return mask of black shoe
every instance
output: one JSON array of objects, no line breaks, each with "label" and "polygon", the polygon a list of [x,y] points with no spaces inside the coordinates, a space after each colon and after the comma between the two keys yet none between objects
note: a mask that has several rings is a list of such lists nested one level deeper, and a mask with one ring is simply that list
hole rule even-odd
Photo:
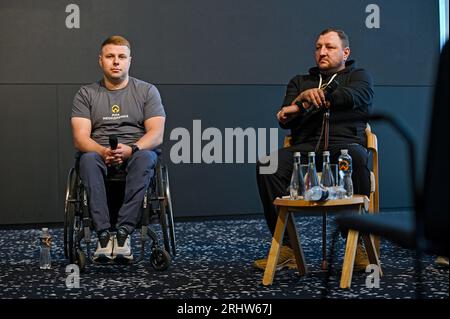
[{"label": "black shoe", "polygon": [[114,247],[113,254],[112,254],[115,261],[120,263],[123,262],[127,263],[133,260],[133,256],[131,251],[130,238],[130,237],[127,230],[123,227],[119,227],[117,231],[117,233],[114,240]]},{"label": "black shoe", "polygon": [[116,237],[117,239],[118,246],[122,247],[123,246],[124,246],[126,240],[129,234],[128,233],[127,229],[124,227],[119,227],[117,231]]},{"label": "black shoe", "polygon": [[111,235],[109,231],[110,230],[104,230],[98,234],[98,239],[101,247],[104,248],[108,245],[109,241],[110,241]]}]

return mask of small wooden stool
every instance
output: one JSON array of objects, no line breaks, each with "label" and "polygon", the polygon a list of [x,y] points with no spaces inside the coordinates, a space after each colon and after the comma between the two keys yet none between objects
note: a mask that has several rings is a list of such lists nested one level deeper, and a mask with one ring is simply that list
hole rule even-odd
[{"label": "small wooden stool", "polygon": [[[292,200],[288,198],[276,198],[273,204],[278,207],[279,212],[275,231],[269,253],[267,264],[262,281],[263,285],[271,285],[273,281],[278,260],[283,237],[286,227],[295,257],[298,271],[301,276],[307,273],[307,268],[294,219],[294,213],[301,213],[309,215],[322,215],[330,213],[347,213],[360,214],[368,210],[369,206],[369,199],[363,195],[355,195],[350,198],[322,201],[318,202],[314,201],[309,201],[301,199],[297,200]],[[349,230],[347,236],[346,248],[344,258],[340,283],[340,288],[350,288],[353,271],[353,266],[357,247],[359,232],[354,230]],[[374,245],[373,236],[363,234],[362,238],[371,264],[376,264],[380,270],[380,275],[382,274],[379,260]]]}]

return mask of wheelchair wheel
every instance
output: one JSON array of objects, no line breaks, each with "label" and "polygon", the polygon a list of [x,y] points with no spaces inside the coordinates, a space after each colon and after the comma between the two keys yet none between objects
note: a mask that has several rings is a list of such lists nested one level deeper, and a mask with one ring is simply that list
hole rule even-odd
[{"label": "wheelchair wheel", "polygon": [[[76,184],[76,175],[75,170],[73,167],[69,172],[67,180],[66,189],[65,199],[64,216],[64,252],[65,258],[69,258],[69,233],[68,235],[69,229],[69,224],[74,218],[74,209],[75,209],[73,201],[75,198],[76,188],[75,190]],[[69,210],[73,211],[72,214]],[[73,221],[72,226],[73,228]]]},{"label": "wheelchair wheel", "polygon": [[176,254],[176,247],[175,234],[173,216],[172,203],[171,199],[170,186],[169,180],[168,169],[166,166],[162,166],[163,187],[164,191],[165,203],[164,202],[165,208],[165,209],[168,221],[169,232],[171,248],[172,255],[175,256]]},{"label": "wheelchair wheel", "polygon": [[76,251],[76,263],[79,267],[81,273],[82,272],[85,270],[86,262],[86,257],[85,253],[82,250],[78,249]]},{"label": "wheelchair wheel", "polygon": [[164,188],[165,183],[163,179],[164,173],[163,175],[163,170],[162,165],[158,164],[156,172],[157,176],[156,181],[157,179],[157,195],[159,202],[159,221],[160,221],[163,238],[163,244],[166,251],[170,251],[170,238],[168,228],[170,227],[168,226],[167,201],[165,187]]},{"label": "wheelchair wheel", "polygon": [[69,260],[69,263],[74,263],[77,258],[75,248],[75,242],[74,237],[76,236],[75,233],[75,204],[73,203],[69,203],[66,215],[65,232],[64,236],[65,245],[67,252],[66,258],[70,259]]},{"label": "wheelchair wheel", "polygon": [[170,255],[166,250],[158,248],[155,248],[152,252],[150,256],[150,263],[153,268],[158,271],[162,271],[166,270],[169,266],[171,261],[171,259]]}]

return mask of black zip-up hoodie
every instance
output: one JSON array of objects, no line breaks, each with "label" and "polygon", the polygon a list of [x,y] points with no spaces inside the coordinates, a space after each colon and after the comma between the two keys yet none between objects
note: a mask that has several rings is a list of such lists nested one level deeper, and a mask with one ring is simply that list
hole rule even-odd
[{"label": "black zip-up hoodie", "polygon": [[[361,68],[356,68],[355,60],[348,60],[345,65],[345,69],[338,72],[335,78],[339,85],[335,91],[329,97],[330,102],[329,141],[330,144],[337,144],[358,143],[364,146],[366,145],[365,136],[365,130],[367,122],[366,117],[371,112],[373,96],[373,81],[371,75],[365,70]],[[290,129],[294,144],[306,142],[317,143],[321,132],[324,109],[317,112],[305,112],[302,107],[299,115],[285,124],[279,123],[281,128],[286,129]],[[309,75],[298,75],[291,79],[287,87],[283,105],[290,105],[295,98],[302,92],[308,89],[317,88],[319,84],[319,71],[318,67],[314,67],[309,70]],[[322,83],[327,83],[333,74],[327,75],[322,74]]]}]

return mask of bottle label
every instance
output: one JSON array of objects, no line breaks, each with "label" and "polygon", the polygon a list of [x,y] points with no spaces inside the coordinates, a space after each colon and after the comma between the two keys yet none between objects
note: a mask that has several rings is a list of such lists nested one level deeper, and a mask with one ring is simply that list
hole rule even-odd
[{"label": "bottle label", "polygon": [[45,246],[49,247],[51,246],[52,238],[50,237],[41,237],[40,240],[41,240],[41,244]]},{"label": "bottle label", "polygon": [[350,165],[349,161],[345,160],[340,160],[339,163],[339,170],[344,171],[349,171],[350,167]]}]

